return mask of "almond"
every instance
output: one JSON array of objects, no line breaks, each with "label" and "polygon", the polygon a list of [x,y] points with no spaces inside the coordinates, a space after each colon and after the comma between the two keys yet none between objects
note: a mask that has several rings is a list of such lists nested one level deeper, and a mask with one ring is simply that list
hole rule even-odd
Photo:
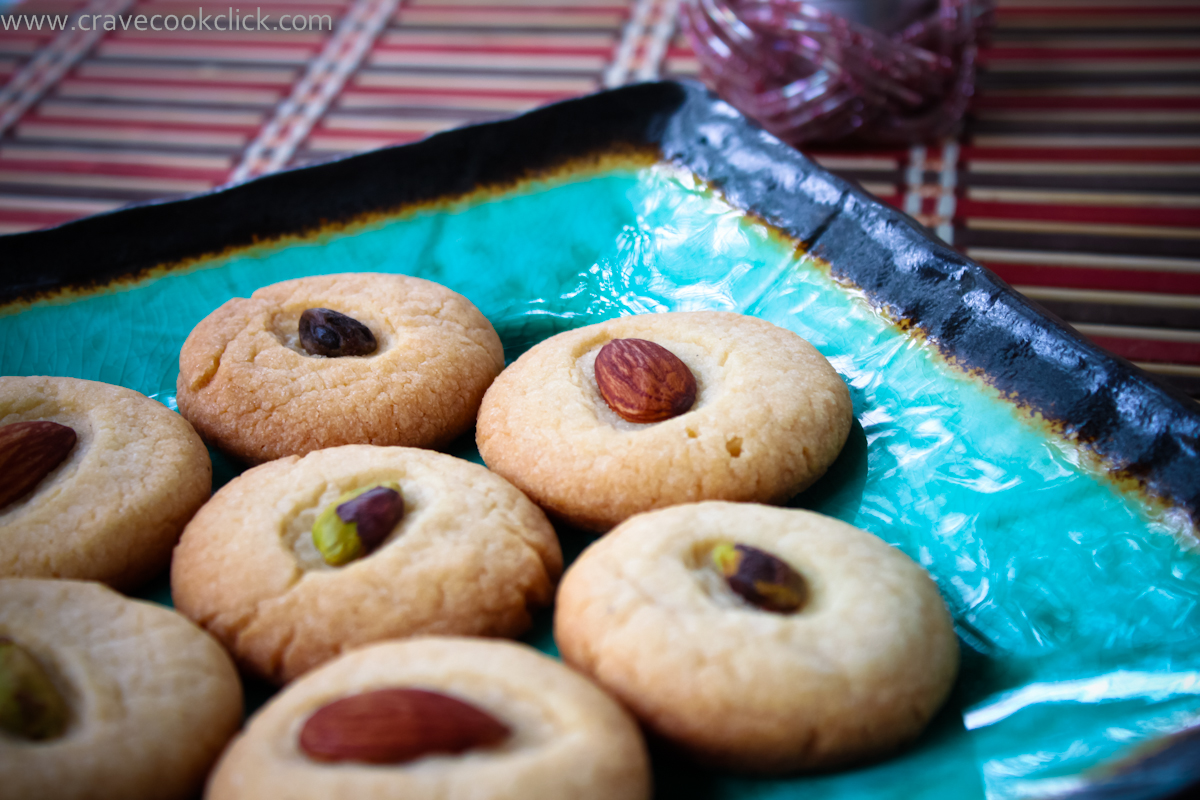
[{"label": "almond", "polygon": [[349,761],[379,764],[399,764],[434,754],[454,754],[501,743],[512,733],[507,726],[489,714],[465,702],[437,692],[408,688],[393,688],[367,692],[339,699],[320,708],[306,720],[300,734],[300,749],[312,758],[321,761]]},{"label": "almond", "polygon": [[49,421],[29,421],[8,424],[0,428],[0,510],[30,491],[63,461],[75,445],[77,438],[75,431],[70,427]]},{"label": "almond", "polygon": [[697,391],[695,378],[687,366],[669,350],[655,343],[642,339],[628,338],[612,340],[601,349],[595,360],[594,372],[600,394],[611,409],[625,420],[637,423],[659,422],[686,413],[695,402]]}]

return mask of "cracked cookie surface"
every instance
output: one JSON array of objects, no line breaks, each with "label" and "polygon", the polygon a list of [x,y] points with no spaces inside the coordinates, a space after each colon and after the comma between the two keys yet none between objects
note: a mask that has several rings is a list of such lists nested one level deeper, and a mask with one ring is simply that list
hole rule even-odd
[{"label": "cracked cookie surface", "polygon": [[[240,800],[284,796],[298,800],[333,798],[451,800],[648,800],[650,793],[649,765],[641,735],[630,715],[594,685],[560,663],[522,644],[452,637],[425,637],[371,645],[348,653],[293,682],[250,720],[246,729],[231,745],[211,778],[205,800]],[[327,703],[360,693],[392,688],[415,688],[442,693],[471,704],[502,722],[512,732],[500,746],[452,755],[435,755],[400,764],[324,763],[311,759],[299,747],[299,732],[305,720]]]},{"label": "cracked cookie surface", "polygon": [[[378,640],[426,633],[516,637],[530,626],[530,609],[550,604],[563,562],[556,534],[543,513],[513,486],[479,465],[439,453],[411,448],[350,445],[277,460],[248,470],[221,489],[187,527],[173,558],[171,584],[176,607],[219,638],[249,670],[276,682],[284,682],[354,646]],[[314,545],[311,528],[320,513],[348,491],[389,481],[398,483],[405,513],[377,550],[342,566],[329,566]]]},{"label": "cracked cookie surface", "polygon": [[0,426],[40,419],[72,427],[78,439],[66,458],[27,494],[0,510],[0,576],[76,578],[101,581],[123,589],[132,588],[165,568],[183,527],[210,495],[212,469],[207,449],[186,419],[134,390],[78,378],[40,377],[0,377]]},{"label": "cracked cookie surface", "polygon": [[17,643],[35,659],[67,702],[69,723],[61,736],[41,741],[27,741],[0,730],[0,797],[7,799],[48,798],[62,800],[191,800],[202,786],[209,769],[242,722],[242,692],[240,680],[229,656],[213,639],[175,611],[150,603],[130,600],[98,584],[63,580],[0,579],[0,635]]},{"label": "cracked cookie surface", "polygon": [[[876,537],[837,520],[811,512],[749,504],[710,502],[679,506],[635,516],[584,551],[565,574],[557,598],[554,636],[565,661],[593,678],[632,710],[648,727],[708,762],[739,770],[771,773],[838,767],[884,755],[915,739],[944,701],[957,673],[958,648],[950,616],[934,583],[920,566]],[[741,543],[773,555],[803,576],[808,597],[798,611],[777,613],[753,606],[734,591],[712,563],[713,548],[724,542]]]},{"label": "cracked cookie surface", "polygon": [[[351,443],[429,447],[444,444],[471,427],[484,392],[503,367],[503,348],[491,324],[466,298],[436,283],[403,275],[354,273],[301,278],[260,288],[249,298],[236,298],[225,303],[197,325],[182,347],[177,389],[179,409],[205,439],[234,456],[251,464]],[[378,344],[370,355],[329,357],[308,354],[299,342],[298,326],[304,310],[325,307],[365,324]]]},{"label": "cracked cookie surface", "polygon": [[[625,317],[556,335],[528,350],[497,379],[485,396],[478,419],[477,444],[485,462],[553,515],[590,530],[604,531],[635,513],[676,504],[712,499],[777,503],[785,501],[824,474],[844,445],[853,419],[848,388],[826,359],[801,337],[757,318],[722,312],[679,312]],[[697,395],[691,410],[665,421],[646,424],[627,422],[610,409],[599,393],[593,367],[598,352],[611,339],[638,338],[663,346],[684,362],[696,379]]]}]

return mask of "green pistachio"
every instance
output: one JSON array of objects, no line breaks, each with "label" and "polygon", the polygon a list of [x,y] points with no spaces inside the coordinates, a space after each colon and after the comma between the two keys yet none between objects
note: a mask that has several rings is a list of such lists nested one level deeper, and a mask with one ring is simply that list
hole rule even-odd
[{"label": "green pistachio", "polygon": [[745,545],[723,542],[714,546],[711,552],[712,563],[725,578],[730,588],[748,602],[763,610],[779,613],[790,613],[799,610],[807,600],[807,588],[803,577],[785,562],[771,554],[759,549]]},{"label": "green pistachio", "polygon": [[371,552],[385,540],[403,516],[404,504],[397,482],[374,483],[346,493],[321,512],[313,526],[312,533],[315,546],[327,563],[334,566],[344,565]]},{"label": "green pistachio", "polygon": [[67,704],[37,660],[24,648],[9,639],[0,637],[0,730],[24,739],[38,741],[59,737],[66,728],[70,716]]}]

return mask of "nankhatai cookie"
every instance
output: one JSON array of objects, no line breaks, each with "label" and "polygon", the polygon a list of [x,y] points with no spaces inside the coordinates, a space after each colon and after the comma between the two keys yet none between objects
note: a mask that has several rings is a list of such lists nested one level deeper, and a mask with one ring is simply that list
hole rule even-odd
[{"label": "nankhatai cookie", "polygon": [[369,273],[329,275],[292,280],[258,289],[250,298],[231,299],[199,323],[182,346],[177,392],[179,409],[205,439],[234,456],[251,464],[346,444],[364,444],[436,447],[470,429],[485,391],[504,365],[502,345],[490,322],[466,298],[436,283],[407,276]]},{"label": "nankhatai cookie", "polygon": [[208,452],[194,429],[176,413],[133,390],[98,382],[59,377],[0,377],[0,503],[0,576],[55,577],[99,580],[122,589],[131,587],[165,568],[184,525],[210,495],[212,470]]},{"label": "nankhatai cookie", "polygon": [[17,800],[36,798],[107,800],[188,800],[198,793],[210,768],[242,721],[242,689],[230,656],[209,636],[169,608],[128,599],[96,583],[61,580],[0,579],[0,799]]},{"label": "nankhatai cookie", "polygon": [[282,459],[250,469],[218,491],[185,530],[172,562],[172,591],[176,607],[219,638],[249,670],[282,683],[358,644],[425,633],[497,636],[517,636],[530,626],[530,609],[550,604],[562,562],[557,536],[543,513],[514,487],[481,466],[430,450],[352,445]]},{"label": "nankhatai cookie", "polygon": [[450,637],[425,637],[377,644],[344,654],[287,687],[254,716],[220,761],[207,787],[206,800],[242,800],[282,796],[297,800],[334,798],[437,800],[645,800],[651,796],[647,755],[636,723],[616,702],[574,671],[522,644]]},{"label": "nankhatai cookie", "polygon": [[693,312],[626,317],[559,334],[533,347],[502,373],[485,396],[478,419],[477,444],[485,462],[553,515],[586,529],[602,531],[639,512],[680,503],[711,499],[781,503],[817,480],[837,457],[851,428],[852,408],[848,389],[826,359],[798,335],[756,318],[729,313]]},{"label": "nankhatai cookie", "polygon": [[565,661],[591,677],[630,708],[647,726],[705,761],[737,770],[773,773],[841,766],[883,755],[915,739],[947,697],[957,672],[958,648],[949,613],[932,579],[907,556],[864,531],[814,512],[710,501],[636,515],[586,550],[565,574],[558,596],[554,625],[556,641]]}]

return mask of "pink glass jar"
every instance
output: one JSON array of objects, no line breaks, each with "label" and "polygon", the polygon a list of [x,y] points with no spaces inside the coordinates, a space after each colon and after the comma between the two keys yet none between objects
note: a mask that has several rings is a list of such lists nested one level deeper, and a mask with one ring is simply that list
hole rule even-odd
[{"label": "pink glass jar", "polygon": [[702,66],[704,81],[719,95],[780,138],[793,144],[833,141],[896,145],[927,141],[951,133],[961,118],[974,88],[976,40],[990,20],[992,0],[685,0],[681,13],[682,25]]}]

